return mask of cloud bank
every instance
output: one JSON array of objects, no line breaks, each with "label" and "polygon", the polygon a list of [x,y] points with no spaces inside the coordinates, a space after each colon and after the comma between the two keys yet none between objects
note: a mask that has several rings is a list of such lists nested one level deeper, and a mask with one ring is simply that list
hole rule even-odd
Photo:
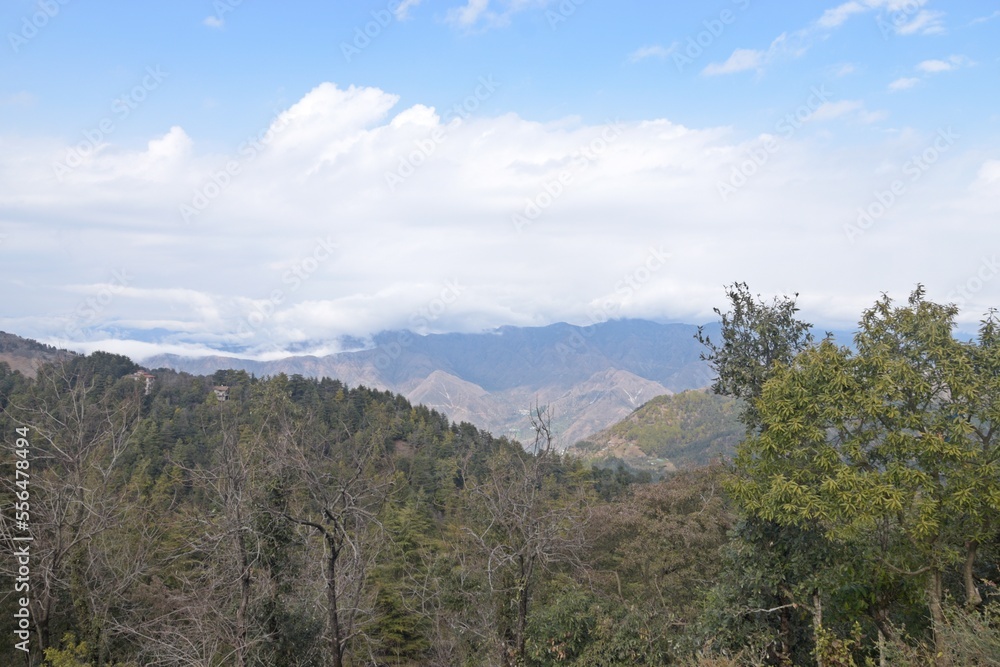
[{"label": "cloud bank", "polygon": [[726,282],[745,280],[763,294],[798,291],[808,316],[831,324],[851,322],[885,290],[903,298],[917,282],[927,283],[932,297],[961,301],[971,321],[998,299],[1000,284],[977,279],[977,266],[991,258],[994,248],[968,246],[969,237],[992,238],[1000,201],[996,193],[998,158],[960,135],[943,144],[939,136],[898,128],[853,146],[829,137],[841,125],[875,122],[860,101],[833,101],[799,117],[791,109],[767,136],[740,138],[727,127],[688,128],[664,118],[588,125],[572,119],[543,124],[512,114],[482,118],[474,109],[501,84],[486,77],[470,84],[469,97],[452,109],[398,108],[398,96],[376,88],[321,84],[225,154],[206,152],[180,127],[170,127],[137,149],[83,138],[78,144],[0,137],[0,240],[11,261],[2,329],[67,343],[123,338],[120,349],[223,349],[265,354],[292,349],[335,349],[342,336],[363,338],[380,330],[477,331],[505,324],[589,323],[623,316],[707,322]]}]

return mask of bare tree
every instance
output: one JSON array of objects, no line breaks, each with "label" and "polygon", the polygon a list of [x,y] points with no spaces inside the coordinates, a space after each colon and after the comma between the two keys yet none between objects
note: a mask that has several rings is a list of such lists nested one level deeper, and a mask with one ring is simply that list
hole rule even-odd
[{"label": "bare tree", "polygon": [[259,613],[265,599],[275,596],[275,587],[264,556],[264,542],[269,538],[261,520],[269,513],[265,506],[266,488],[280,466],[269,456],[269,444],[286,422],[287,398],[267,382],[249,389],[249,398],[216,403],[210,398],[201,425],[202,446],[213,454],[204,465],[174,464],[174,469],[190,486],[191,498],[165,510],[162,520],[169,523],[171,539],[159,542],[160,557],[156,569],[157,577],[136,596],[135,613],[120,619],[118,629],[142,648],[144,664],[170,665],[233,664],[239,667],[262,663],[260,648],[276,634],[267,625],[267,617]]},{"label": "bare tree", "polygon": [[[32,570],[30,609],[40,652],[51,645],[50,624],[61,596],[75,597],[82,626],[90,629],[95,645],[103,643],[102,631],[111,605],[98,590],[107,568],[122,566],[121,575],[129,569],[121,564],[114,565],[101,551],[109,542],[100,538],[120,525],[130,506],[128,492],[119,475],[122,461],[140,417],[141,389],[101,390],[96,379],[74,376],[65,362],[42,368],[25,405],[8,405],[7,414],[15,422],[29,427],[31,436],[30,519]],[[14,526],[6,520],[0,524],[0,537],[5,549],[13,548]],[[0,568],[9,568],[14,559],[1,559]]]},{"label": "bare tree", "polygon": [[502,661],[509,665],[523,665],[526,654],[526,632],[532,598],[539,578],[556,566],[578,566],[586,543],[586,528],[591,512],[589,482],[565,474],[559,455],[552,449],[551,416],[547,410],[536,406],[531,414],[535,437],[528,454],[503,447],[490,457],[482,474],[466,469],[465,505],[475,528],[466,528],[469,541],[483,560],[487,588],[498,610],[512,608],[513,616],[499,612],[494,627]]},{"label": "bare tree", "polygon": [[330,665],[342,667],[348,655],[359,646],[362,650],[375,642],[367,641],[366,631],[375,614],[375,595],[370,578],[381,548],[387,538],[380,521],[380,513],[395,483],[391,462],[385,451],[385,435],[376,427],[353,432],[344,425],[338,437],[331,437],[324,426],[312,418],[303,418],[293,427],[290,423],[280,441],[278,457],[285,462],[291,483],[288,506],[278,510],[284,518],[309,529],[321,539],[324,567],[326,632]]}]

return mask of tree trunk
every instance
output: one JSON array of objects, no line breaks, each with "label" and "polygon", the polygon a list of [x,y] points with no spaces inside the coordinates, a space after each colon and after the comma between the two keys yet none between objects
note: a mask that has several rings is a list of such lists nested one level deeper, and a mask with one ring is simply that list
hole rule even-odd
[{"label": "tree trunk", "polygon": [[[780,626],[779,635],[780,636],[778,658],[781,665],[791,665],[791,657],[793,641],[792,626],[789,610],[786,606],[779,611]],[[788,598],[782,595],[781,600],[791,602]]]},{"label": "tree trunk", "polygon": [[935,656],[934,663],[936,667],[950,667],[951,663],[947,652],[947,648],[943,634],[944,627],[946,622],[944,616],[942,604],[942,574],[940,570],[935,568],[930,570],[928,577],[928,603],[932,624]]},{"label": "tree trunk", "polygon": [[825,657],[823,653],[820,649],[822,642],[823,627],[822,606],[822,601],[818,588],[812,592],[813,612],[813,618],[814,640],[816,648],[816,661],[817,667],[825,667]]},{"label": "tree trunk", "polygon": [[518,596],[518,614],[516,632],[515,660],[517,665],[523,665],[525,661],[526,649],[525,651],[526,637],[526,622],[528,610],[528,584],[526,580],[522,579]]},{"label": "tree trunk", "polygon": [[877,629],[879,657],[879,667],[886,667],[887,663],[886,650],[887,642],[893,640],[895,637],[889,618],[888,610],[882,606],[877,606],[873,614],[873,619]]},{"label": "tree trunk", "polygon": [[49,604],[43,605],[39,602],[30,601],[29,604],[29,610],[32,606],[39,611],[36,613],[34,609],[31,610],[31,616],[34,623],[39,644],[38,647],[38,653],[43,656],[45,649],[50,647],[49,608]]},{"label": "tree trunk", "polygon": [[343,667],[343,647],[338,608],[338,595],[336,575],[336,568],[339,552],[333,539],[327,535],[327,543],[330,550],[327,561],[327,592],[328,618],[330,637],[330,650],[333,667]]},{"label": "tree trunk", "polygon": [[237,537],[240,556],[241,573],[240,578],[240,600],[236,618],[237,631],[236,644],[236,660],[237,667],[244,667],[247,663],[246,649],[248,644],[247,613],[249,603],[251,584],[251,576],[249,560],[244,536],[241,534]]},{"label": "tree trunk", "polygon": [[518,607],[515,640],[515,661],[518,666],[526,664],[526,627],[529,608],[531,584],[534,566],[534,556],[527,557],[519,556],[520,576],[518,595]]},{"label": "tree trunk", "polygon": [[966,558],[963,571],[966,594],[966,606],[971,609],[978,607],[983,601],[975,583],[974,572],[974,566],[979,544],[974,540],[966,541]]}]

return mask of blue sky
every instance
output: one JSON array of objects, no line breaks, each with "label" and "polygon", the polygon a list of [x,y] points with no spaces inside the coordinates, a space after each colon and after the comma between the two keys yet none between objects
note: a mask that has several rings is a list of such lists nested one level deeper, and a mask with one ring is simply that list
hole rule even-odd
[{"label": "blue sky", "polygon": [[1000,2],[865,0],[798,4],[744,0],[707,3],[514,0],[431,0],[384,2],[179,1],[158,3],[13,0],[0,7],[0,247],[4,296],[0,328],[83,349],[102,346],[132,353],[240,349],[263,356],[289,349],[335,349],[338,336],[365,336],[386,328],[477,331],[506,324],[591,323],[611,316],[706,322],[729,281],[745,280],[763,294],[797,290],[808,316],[830,326],[848,325],[884,291],[901,299],[920,281],[935,299],[960,303],[966,323],[1000,301],[998,213],[1000,184]]}]

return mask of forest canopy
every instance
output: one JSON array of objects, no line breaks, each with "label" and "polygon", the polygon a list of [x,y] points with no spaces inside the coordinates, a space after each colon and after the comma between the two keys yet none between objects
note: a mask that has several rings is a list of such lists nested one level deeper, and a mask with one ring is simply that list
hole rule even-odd
[{"label": "forest canopy", "polygon": [[[50,361],[31,379],[0,364],[0,435],[4,441],[0,622],[3,664],[93,665],[735,665],[996,664],[1000,657],[996,594],[1000,487],[1000,327],[989,312],[972,340],[955,337],[956,307],[929,302],[919,287],[902,306],[884,297],[862,314],[852,347],[813,337],[791,297],[765,301],[735,283],[718,341],[701,334],[718,394],[740,398],[743,434],[735,459],[683,470],[652,483],[622,467],[597,469],[554,450],[549,410],[533,406],[531,443],[496,437],[387,392],[301,376],[260,378],[229,370],[202,378],[163,369],[145,372],[126,358],[102,352]],[[642,423],[643,446],[654,448],[686,422]],[[18,551],[30,535],[30,591],[17,591]],[[22,598],[28,600],[27,630],[18,621]],[[704,438],[701,432],[678,434],[688,445]],[[31,519],[15,518],[20,501]]]}]

